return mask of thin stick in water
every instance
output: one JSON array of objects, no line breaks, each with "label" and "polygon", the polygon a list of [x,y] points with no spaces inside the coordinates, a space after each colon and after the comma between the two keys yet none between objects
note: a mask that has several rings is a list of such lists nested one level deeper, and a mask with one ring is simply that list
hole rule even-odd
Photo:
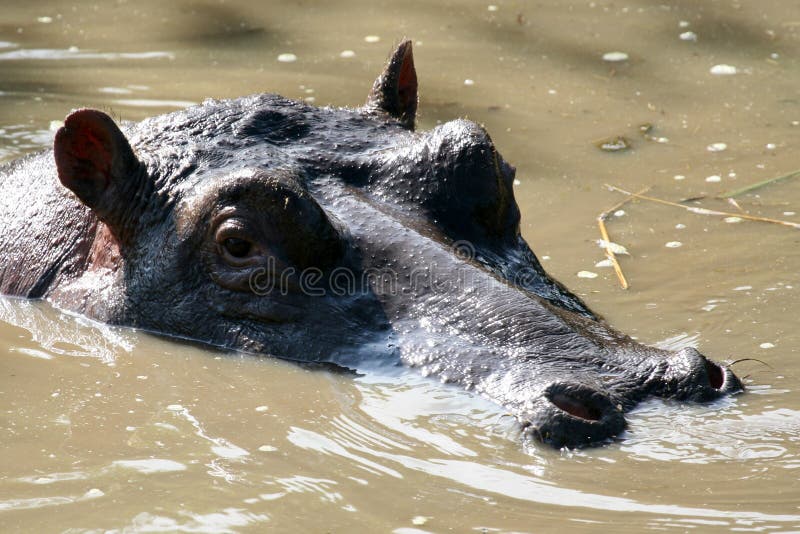
[{"label": "thin stick in water", "polygon": [[[625,290],[629,288],[629,284],[613,251],[610,244],[611,242],[605,223],[610,214],[614,212],[623,206],[633,198],[628,197],[600,214],[597,218],[597,220],[601,236],[605,244],[605,252],[607,257],[611,262],[622,289]],[[644,193],[651,188],[647,187],[639,192]]]},{"label": "thin stick in water", "polygon": [[680,208],[693,213],[701,215],[711,215],[725,217],[736,217],[743,219],[781,225],[791,227],[796,229],[800,229],[800,223],[749,215],[742,213],[735,213],[725,212],[703,208],[688,206],[682,204],[644,195],[639,193],[632,193],[611,185],[605,184],[609,189],[636,198],[662,204]]},{"label": "thin stick in water", "polygon": [[732,198],[781,181],[800,176],[800,169],[787,174],[752,184],[732,191],[725,192],[717,197],[722,199]]}]

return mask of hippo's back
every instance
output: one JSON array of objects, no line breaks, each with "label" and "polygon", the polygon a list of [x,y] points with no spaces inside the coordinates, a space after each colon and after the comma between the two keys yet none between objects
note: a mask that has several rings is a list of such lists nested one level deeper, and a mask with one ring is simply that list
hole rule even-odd
[{"label": "hippo's back", "polygon": [[92,243],[97,221],[93,214],[74,198],[58,181],[51,150],[0,166],[0,294],[38,298],[42,297],[62,278],[69,277],[83,268]]}]

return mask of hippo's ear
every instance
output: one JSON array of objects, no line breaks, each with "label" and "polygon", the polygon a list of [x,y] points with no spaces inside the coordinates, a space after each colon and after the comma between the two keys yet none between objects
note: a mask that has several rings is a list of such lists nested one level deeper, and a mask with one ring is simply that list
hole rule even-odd
[{"label": "hippo's ear", "polygon": [[54,154],[59,178],[62,184],[69,189],[105,223],[118,238],[124,239],[126,219],[132,215],[137,203],[135,198],[142,190],[146,176],[143,165],[139,162],[125,136],[109,116],[97,110],[81,109],[70,114],[56,134],[54,144]]},{"label": "hippo's ear", "polygon": [[382,74],[377,78],[368,97],[366,105],[367,109],[380,110],[400,121],[407,128],[413,130],[418,99],[417,91],[418,87],[417,78],[413,61],[412,46],[411,41],[407,40],[400,44],[390,59]]}]

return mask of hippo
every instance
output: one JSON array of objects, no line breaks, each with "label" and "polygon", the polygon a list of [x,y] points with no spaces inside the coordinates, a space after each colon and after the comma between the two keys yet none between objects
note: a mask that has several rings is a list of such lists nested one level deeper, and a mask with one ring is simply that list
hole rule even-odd
[{"label": "hippo", "polygon": [[423,132],[415,131],[418,84],[410,41],[400,42],[360,108],[321,108],[273,94],[258,94],[230,100],[213,100],[179,111],[120,126],[101,110],[73,110],[55,136],[53,149],[0,166],[0,294],[47,300],[55,306],[100,321],[248,353],[350,369],[403,365],[489,398],[517,417],[523,435],[561,449],[608,443],[626,430],[625,413],[649,396],[703,403],[744,390],[741,381],[726,367],[709,360],[693,348],[669,351],[644,345],[613,329],[579,298],[547,274],[520,233],[520,212],[514,197],[515,168],[504,160],[484,127],[460,118]]}]

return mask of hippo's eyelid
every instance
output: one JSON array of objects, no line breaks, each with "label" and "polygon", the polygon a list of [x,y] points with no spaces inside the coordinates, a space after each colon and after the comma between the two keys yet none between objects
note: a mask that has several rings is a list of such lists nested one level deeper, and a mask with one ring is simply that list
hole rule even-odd
[{"label": "hippo's eyelid", "polygon": [[217,226],[214,232],[214,239],[217,243],[221,243],[228,239],[239,239],[251,241],[253,240],[250,236],[251,232],[249,232],[246,225],[239,220],[235,219],[229,219]]}]

